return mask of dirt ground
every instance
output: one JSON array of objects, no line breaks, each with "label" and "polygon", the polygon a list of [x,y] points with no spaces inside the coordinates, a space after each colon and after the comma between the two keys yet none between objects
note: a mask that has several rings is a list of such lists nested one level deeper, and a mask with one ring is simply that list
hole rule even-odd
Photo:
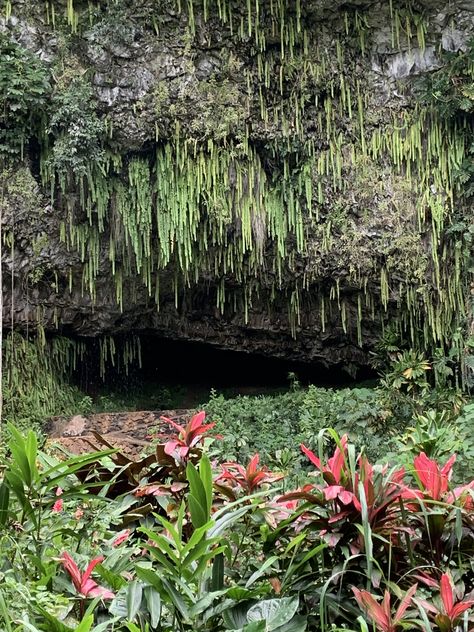
[{"label": "dirt ground", "polygon": [[121,413],[105,413],[85,415],[77,415],[71,418],[59,417],[52,419],[48,430],[49,437],[48,444],[52,447],[56,445],[73,454],[79,454],[90,451],[95,448],[99,450],[106,449],[106,445],[99,442],[92,432],[99,433],[104,440],[112,446],[119,449],[130,456],[137,456],[148,447],[155,436],[169,430],[170,426],[161,417],[167,417],[178,423],[185,423],[192,412],[187,409],[178,410],[125,412]]}]

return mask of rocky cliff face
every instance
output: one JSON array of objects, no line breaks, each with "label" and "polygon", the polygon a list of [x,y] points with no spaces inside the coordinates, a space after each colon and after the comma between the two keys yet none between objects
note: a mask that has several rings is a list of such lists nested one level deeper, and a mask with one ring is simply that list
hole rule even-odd
[{"label": "rocky cliff face", "polygon": [[84,336],[154,332],[165,337],[205,341],[219,346],[306,361],[361,366],[385,326],[392,325],[410,342],[420,339],[433,346],[445,345],[463,322],[467,289],[465,232],[455,227],[469,215],[458,175],[468,155],[470,129],[440,115],[423,97],[424,80],[447,63],[446,53],[465,55],[474,32],[474,0],[383,1],[293,0],[110,0],[84,2],[11,0],[1,21],[0,85],[3,89],[4,113],[0,121],[2,156],[4,326]]}]

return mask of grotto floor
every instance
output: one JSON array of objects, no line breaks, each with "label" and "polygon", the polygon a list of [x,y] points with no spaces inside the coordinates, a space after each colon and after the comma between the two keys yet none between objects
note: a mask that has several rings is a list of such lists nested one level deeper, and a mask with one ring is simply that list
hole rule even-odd
[{"label": "grotto floor", "polygon": [[90,451],[107,449],[107,443],[111,447],[117,448],[132,458],[137,457],[164,428],[170,429],[160,418],[165,416],[179,423],[186,422],[192,412],[186,408],[176,410],[144,411],[113,413],[102,413],[86,415],[77,415],[71,418],[57,417],[52,419],[47,430],[49,436],[48,443],[51,447],[56,445],[73,454],[79,454]]}]

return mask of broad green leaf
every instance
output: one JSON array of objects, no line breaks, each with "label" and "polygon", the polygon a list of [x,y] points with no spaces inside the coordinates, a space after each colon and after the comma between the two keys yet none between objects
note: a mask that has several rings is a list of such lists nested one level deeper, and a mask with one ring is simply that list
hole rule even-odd
[{"label": "broad green leaf", "polygon": [[109,605],[109,612],[113,615],[123,619],[127,618],[127,587],[123,586],[117,593],[114,598]]},{"label": "broad green leaf", "polygon": [[221,596],[227,592],[224,590],[222,591],[212,592],[208,593],[194,604],[193,604],[189,610],[189,617],[194,618],[202,613],[210,607],[214,602],[217,599]]},{"label": "broad green leaf", "polygon": [[266,632],[268,629],[264,621],[256,621],[245,625],[241,630],[237,630],[236,632]]},{"label": "broad green leaf", "polygon": [[[148,535],[149,539],[157,545],[158,549],[165,553],[175,565],[179,565],[179,558],[176,552],[176,549],[173,548],[174,542],[170,540],[165,536],[161,534],[158,534],[149,529],[143,528],[140,530],[147,535]],[[150,550],[153,547],[149,547]]]},{"label": "broad green leaf", "polygon": [[[72,629],[65,625],[58,619],[52,615],[43,608],[38,608],[38,609],[42,616],[48,624],[48,630],[51,632],[73,632]],[[88,613],[85,615],[88,616]]]},{"label": "broad green leaf", "polygon": [[[189,540],[183,548],[181,552],[181,556],[184,557],[190,551],[201,541],[202,541],[206,534],[206,531],[213,525],[211,520],[200,527],[195,529],[192,534]],[[208,539],[209,545],[218,540],[216,539]]]},{"label": "broad green leaf", "polygon": [[[158,514],[153,514],[157,521],[160,522],[170,535],[175,544],[176,548],[178,552],[182,550],[183,545],[180,533],[180,528],[176,529],[174,525],[163,517]],[[139,529],[143,532],[143,527]]]},{"label": "broad green leaf", "polygon": [[212,506],[213,494],[213,488],[212,469],[210,461],[207,455],[205,453],[201,459],[199,466],[199,471],[202,482],[206,496],[207,504],[207,521],[210,516],[210,511]]},{"label": "broad green leaf", "polygon": [[29,431],[26,442],[25,447],[29,464],[32,480],[32,481],[36,481],[38,472],[36,463],[38,448],[36,435],[33,431]]},{"label": "broad green leaf", "polygon": [[150,568],[142,567],[144,566],[136,565],[135,570],[138,578],[145,582],[154,588],[158,593],[162,594],[163,590],[163,586],[161,581],[159,577],[155,571]]},{"label": "broad green leaf", "polygon": [[129,620],[134,620],[140,608],[141,604],[143,591],[143,587],[141,583],[137,581],[131,581],[127,586],[126,598],[127,610],[127,616]]},{"label": "broad green leaf", "polygon": [[370,579],[372,575],[373,563],[373,549],[372,532],[368,517],[368,509],[364,486],[362,482],[359,482],[358,488],[361,507],[361,516],[364,535],[364,540],[367,564],[367,575]]},{"label": "broad green leaf", "polygon": [[299,602],[299,598],[289,598],[273,599],[261,601],[250,608],[246,615],[249,622],[256,622],[262,620],[266,622],[266,629],[270,632],[287,623],[293,618],[298,608]]},{"label": "broad green leaf", "polygon": [[8,424],[8,427],[12,435],[9,446],[12,456],[13,463],[12,464],[15,469],[17,469],[18,475],[21,474],[22,482],[28,487],[30,487],[32,482],[32,477],[28,457],[26,450],[26,445],[23,437],[12,424]]},{"label": "broad green leaf", "polygon": [[[126,580],[118,573],[114,572],[109,569],[105,568],[102,564],[98,564],[95,568],[95,572],[99,574],[101,578],[105,580],[108,585],[111,586],[114,591],[118,591],[126,584]],[[111,556],[108,556],[108,563],[111,563]]]},{"label": "broad green leaf", "polygon": [[[117,452],[114,448],[109,450],[96,452],[80,455],[55,464],[55,465],[41,472],[39,475],[40,480],[45,484],[47,490],[51,489],[57,486],[60,481],[84,467],[91,464],[102,461],[105,458]],[[43,456],[41,452],[39,454],[42,461]]]},{"label": "broad green leaf", "polygon": [[147,586],[144,590],[145,599],[150,616],[151,625],[154,630],[159,624],[161,616],[161,598],[159,592],[155,590],[153,586]]},{"label": "broad green leaf", "polygon": [[214,558],[212,570],[211,590],[215,591],[223,589],[224,585],[224,555],[221,553]]},{"label": "broad green leaf", "polygon": [[227,530],[234,524],[239,521],[242,516],[253,509],[253,507],[249,505],[250,506],[245,506],[221,515],[218,520],[214,518],[214,525],[210,528],[208,532],[208,536],[212,538],[212,537],[219,536]]},{"label": "broad green leaf", "polygon": [[189,611],[187,606],[182,596],[168,580],[163,579],[163,585],[167,592],[173,604],[180,613],[185,619],[189,619]]},{"label": "broad green leaf", "polygon": [[163,567],[163,569],[166,569],[171,576],[179,575],[179,564],[173,564],[159,548],[155,547],[147,546],[147,549],[154,558],[158,560]]},{"label": "broad green leaf", "polygon": [[205,509],[199,499],[194,496],[195,495],[189,493],[188,500],[192,523],[195,528],[199,528],[200,527],[207,522],[207,517]]},{"label": "broad green leaf", "polygon": [[216,556],[220,554],[225,551],[226,547],[225,546],[221,546],[212,550],[208,553],[199,557],[198,560],[198,564],[193,574],[195,575],[196,579],[200,578],[205,572],[210,570],[208,567],[208,563]]},{"label": "broad green leaf", "polygon": [[247,620],[247,612],[249,608],[248,603],[241,603],[228,608],[228,609],[223,612],[223,620],[225,625],[227,629],[232,630],[237,630],[241,629],[246,624]]},{"label": "broad green leaf", "polygon": [[189,484],[190,492],[188,496],[189,507],[191,515],[191,519],[194,526],[198,528],[207,522],[209,517],[208,508],[208,502],[205,488],[196,467],[190,462],[189,462],[186,469],[186,474]]},{"label": "broad green leaf", "polygon": [[76,627],[76,632],[90,632],[92,626],[94,621],[94,616],[91,614],[83,619],[80,624]]},{"label": "broad green leaf", "polygon": [[305,632],[307,629],[307,617],[300,615],[296,615],[287,623],[280,627],[276,628],[275,632]]}]

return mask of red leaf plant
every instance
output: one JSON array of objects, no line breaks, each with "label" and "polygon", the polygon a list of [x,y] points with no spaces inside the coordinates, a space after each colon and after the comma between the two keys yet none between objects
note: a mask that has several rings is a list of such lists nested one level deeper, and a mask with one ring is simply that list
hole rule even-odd
[{"label": "red leaf plant", "polygon": [[412,603],[414,595],[417,589],[417,584],[414,584],[404,595],[393,617],[391,610],[391,594],[386,590],[382,601],[380,604],[373,595],[365,590],[360,590],[354,587],[352,589],[356,600],[359,606],[369,617],[376,627],[380,632],[398,632],[406,627],[405,613]]},{"label": "red leaf plant", "polygon": [[[463,516],[462,520],[471,523],[470,515],[474,507],[473,497],[474,481],[468,484],[450,490],[453,465],[456,459],[455,454],[442,466],[422,452],[414,460],[414,474],[420,490],[413,490],[413,501],[410,506],[412,521],[417,522],[418,540],[425,557],[425,562],[438,567],[443,564],[445,549],[449,539],[446,535],[448,531],[454,528],[454,515],[452,511],[452,505],[457,505],[468,512],[468,516]],[[423,544],[429,543],[429,547]]]},{"label": "red leaf plant", "polygon": [[264,514],[265,520],[272,528],[276,529],[279,523],[289,518],[294,513],[297,508],[298,500],[290,500],[279,500],[266,503]]},{"label": "red leaf plant", "polygon": [[204,424],[206,413],[203,410],[192,417],[186,426],[179,425],[171,419],[165,417],[161,417],[165,422],[171,425],[174,429],[178,431],[178,434],[168,440],[165,444],[165,453],[180,460],[186,460],[192,448],[196,447],[202,440],[204,434],[215,426],[216,423]]},{"label": "red leaf plant", "polygon": [[442,605],[440,609],[424,600],[416,600],[430,615],[434,615],[434,620],[441,632],[451,632],[456,628],[462,615],[474,605],[474,599],[462,599],[463,595],[457,595],[451,575],[447,573],[442,574],[439,586],[432,580],[425,582],[432,586],[435,586],[439,588]]},{"label": "red leaf plant", "polygon": [[100,556],[90,561],[84,573],[81,572],[72,557],[67,552],[63,552],[61,559],[62,563],[65,569],[69,574],[73,584],[77,592],[84,597],[92,598],[99,597],[103,599],[113,599],[115,595],[110,590],[98,585],[95,581],[91,579],[91,575],[95,566],[103,561],[104,557]]},{"label": "red leaf plant", "polygon": [[327,466],[322,466],[320,460],[312,451],[302,444],[300,445],[302,451],[317,468],[321,470],[324,479],[327,485],[323,490],[326,500],[333,500],[337,499],[344,505],[350,504],[354,498],[354,494],[346,488],[350,478],[346,462],[347,434],[340,439],[340,446],[337,446],[332,457],[328,461]]},{"label": "red leaf plant", "polygon": [[438,463],[428,457],[423,451],[414,460],[414,467],[415,475],[419,482],[420,487],[427,497],[438,502],[445,495],[448,490],[450,478],[451,478],[453,465],[456,459],[456,455],[454,455],[448,460],[444,466],[440,467]]},{"label": "red leaf plant", "polygon": [[456,455],[453,455],[441,468],[436,461],[429,458],[423,451],[414,460],[414,472],[424,496],[430,500],[439,501],[444,501],[450,504],[454,504],[459,500],[461,506],[468,510],[474,509],[474,505],[473,498],[470,492],[474,489],[474,480],[468,484],[454,488],[452,491],[448,491],[452,473],[453,466],[456,460]]},{"label": "red leaf plant", "polygon": [[318,457],[305,446],[301,445],[302,451],[320,471],[325,484],[308,486],[299,492],[293,492],[282,497],[282,501],[299,498],[317,506],[323,505],[325,512],[317,509],[317,520],[310,520],[321,528],[320,534],[332,548],[343,539],[350,544],[352,553],[358,553],[363,547],[363,539],[359,530],[353,525],[362,523],[361,486],[364,491],[368,521],[373,531],[392,538],[402,531],[410,531],[399,519],[400,513],[400,499],[406,496],[408,489],[404,482],[405,472],[403,468],[393,471],[387,475],[387,467],[374,469],[364,455],[359,455],[355,472],[351,471],[347,456],[347,437],[343,435],[327,465],[323,465]]},{"label": "red leaf plant", "polygon": [[[260,458],[257,452],[249,462],[246,468],[239,464],[234,462],[229,462],[222,465],[223,471],[217,478],[215,482],[218,489],[227,496],[232,498],[236,497],[235,491],[239,488],[247,494],[251,494],[255,492],[259,486],[265,483],[271,483],[281,479],[285,476],[281,473],[271,473],[266,466],[258,468]],[[222,485],[220,481],[229,481],[231,486]]]},{"label": "red leaf plant", "polygon": [[119,547],[122,543],[126,542],[129,538],[131,531],[130,529],[126,529],[124,530],[123,530],[112,540],[111,545],[114,547]]}]

